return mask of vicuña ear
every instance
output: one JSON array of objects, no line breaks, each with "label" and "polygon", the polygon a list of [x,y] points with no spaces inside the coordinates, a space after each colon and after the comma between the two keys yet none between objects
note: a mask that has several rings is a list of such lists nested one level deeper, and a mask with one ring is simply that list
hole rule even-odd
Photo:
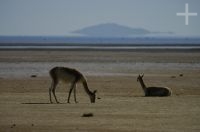
[{"label": "vicu\u00f1a ear", "polygon": [[144,73],[143,73],[141,77],[145,76],[144,75]]},{"label": "vicu\u00f1a ear", "polygon": [[98,90],[94,90],[93,94],[94,92],[94,95],[97,91]]}]

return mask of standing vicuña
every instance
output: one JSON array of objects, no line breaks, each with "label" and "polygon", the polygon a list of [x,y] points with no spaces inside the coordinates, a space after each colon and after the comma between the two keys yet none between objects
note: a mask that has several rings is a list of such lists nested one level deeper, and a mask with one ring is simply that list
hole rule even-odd
[{"label": "standing vicu\u00f1a", "polygon": [[146,87],[146,85],[144,83],[142,77],[143,79],[144,73],[143,75],[139,75],[137,79],[137,81],[139,81],[144,91],[146,97],[147,96],[168,96],[172,95],[172,92],[170,88],[166,87]]},{"label": "standing vicu\u00f1a", "polygon": [[68,103],[70,103],[70,98],[72,90],[74,90],[74,98],[76,103],[77,103],[76,98],[76,83],[81,82],[82,82],[84,88],[86,93],[89,95],[91,103],[95,103],[96,94],[95,96],[96,90],[92,92],[88,89],[87,81],[86,80],[82,73],[81,73],[75,69],[73,69],[65,67],[53,67],[49,72],[50,75],[52,79],[52,83],[50,88],[49,89],[49,93],[50,101],[52,104],[51,96],[51,92],[52,92],[57,103],[59,103],[56,97],[55,92],[56,87],[60,80],[66,83],[71,83],[71,85],[68,97]]}]

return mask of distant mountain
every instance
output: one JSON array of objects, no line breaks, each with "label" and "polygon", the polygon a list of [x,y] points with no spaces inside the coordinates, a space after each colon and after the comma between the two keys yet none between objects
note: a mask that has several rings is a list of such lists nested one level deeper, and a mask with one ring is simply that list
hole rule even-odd
[{"label": "distant mountain", "polygon": [[82,35],[98,37],[125,37],[133,35],[144,35],[152,33],[148,30],[141,28],[132,28],[127,26],[123,26],[118,24],[112,23],[107,23],[105,24],[101,24],[88,27],[78,30],[71,32],[73,33],[77,33]]}]

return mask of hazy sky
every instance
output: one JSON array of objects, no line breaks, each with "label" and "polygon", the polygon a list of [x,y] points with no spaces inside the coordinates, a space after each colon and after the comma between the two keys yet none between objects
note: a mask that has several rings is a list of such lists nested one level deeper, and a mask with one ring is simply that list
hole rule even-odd
[{"label": "hazy sky", "polygon": [[[174,32],[178,35],[200,35],[200,0],[0,0],[0,35],[66,35],[70,35],[70,32],[76,30],[93,25],[105,23],[114,23],[135,28],[143,28],[147,29],[151,31],[156,31],[165,32],[170,31]],[[198,16],[193,16],[189,17],[189,24],[187,27],[185,24],[185,17],[181,16],[176,16],[177,12],[185,12],[185,3],[189,3],[189,12],[194,12],[198,13]]]}]

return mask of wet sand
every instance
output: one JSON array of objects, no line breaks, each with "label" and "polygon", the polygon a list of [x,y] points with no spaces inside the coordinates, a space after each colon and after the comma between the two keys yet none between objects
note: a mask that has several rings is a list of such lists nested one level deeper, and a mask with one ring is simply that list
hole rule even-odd
[{"label": "wet sand", "polygon": [[[38,51],[30,51],[11,50],[9,51],[0,51],[0,119],[0,131],[21,131],[19,132],[32,131],[50,132],[61,131],[79,132],[88,131],[92,132],[95,131],[100,132],[104,131],[113,132],[131,132],[135,131],[140,132],[157,132],[161,131],[172,132],[181,132],[185,131],[196,132],[200,131],[200,80],[200,72],[199,68],[200,60],[200,52],[175,52],[167,51],[163,52],[129,51],[59,51],[52,50]],[[78,104],[74,104],[73,96],[71,96],[71,104],[67,104],[67,97],[69,89],[69,85],[61,84],[58,86],[57,93],[58,98],[61,104],[49,104],[48,90],[51,81],[48,74],[48,70],[57,65],[68,66],[76,68],[82,72],[87,78],[90,90],[98,90],[96,104],[91,104],[88,97],[84,91],[81,84],[78,84],[77,93]],[[144,80],[147,86],[166,86],[172,88],[173,94],[171,97],[145,97],[140,85],[137,81],[137,76],[141,73],[145,73]],[[92,113],[93,117],[81,117],[86,113]],[[30,77],[35,74],[37,77]]]}]

